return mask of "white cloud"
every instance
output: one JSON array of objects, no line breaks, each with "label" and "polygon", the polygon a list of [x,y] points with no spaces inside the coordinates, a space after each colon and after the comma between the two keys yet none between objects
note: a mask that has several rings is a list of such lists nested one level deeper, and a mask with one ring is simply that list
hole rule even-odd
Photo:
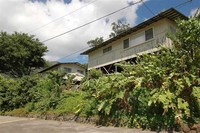
[{"label": "white cloud", "polygon": [[194,8],[196,9],[192,9],[190,12],[190,16],[194,16],[197,11],[198,8]]},{"label": "white cloud", "polygon": [[[93,0],[74,0],[69,4],[65,4],[63,0],[49,0],[45,3],[35,1],[35,2],[28,0],[0,0],[0,30],[5,31],[11,33],[14,31],[23,32],[27,32],[31,31],[60,17],[81,7],[86,5]],[[57,60],[62,57],[84,48],[87,46],[87,41],[99,36],[104,36],[106,39],[111,31],[110,24],[120,18],[125,17],[130,24],[135,24],[137,16],[136,12],[138,8],[142,3],[132,6],[118,13],[108,17],[109,23],[105,22],[106,18],[72,32],[59,37],[45,43],[49,51],[45,57],[46,59],[51,60]],[[97,0],[97,1],[82,9],[78,11],[44,27],[39,30],[29,33],[33,34],[42,41],[72,29],[112,12],[128,5],[126,0]],[[132,0],[135,2],[140,0]]]}]

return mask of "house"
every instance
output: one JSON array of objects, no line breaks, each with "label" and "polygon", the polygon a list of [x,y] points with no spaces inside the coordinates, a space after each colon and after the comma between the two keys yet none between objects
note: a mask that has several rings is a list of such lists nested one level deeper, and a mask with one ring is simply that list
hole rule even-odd
[{"label": "house", "polygon": [[[81,64],[77,62],[71,62],[67,63],[58,63],[47,68],[39,72],[40,73],[44,73],[50,71],[63,71],[67,73],[65,74],[68,74],[75,75],[75,76],[74,80],[77,81],[81,81],[83,77],[84,77],[86,73],[86,68],[87,70],[86,66]],[[66,77],[64,77],[66,80],[67,75]]]},{"label": "house", "polygon": [[133,61],[135,60],[137,55],[142,55],[140,54],[155,52],[159,50],[158,46],[160,45],[164,45],[165,46],[170,47],[172,43],[170,39],[166,37],[166,33],[171,32],[176,32],[176,28],[177,28],[175,20],[179,18],[182,19],[187,19],[187,17],[179,12],[173,8],[172,8],[158,14],[155,16],[120,34],[102,43],[95,47],[91,48],[81,54],[86,55],[88,55],[88,70],[92,69],[93,68],[98,68],[102,70],[103,72],[108,73],[112,71],[119,71],[121,70],[112,64],[122,61]]}]

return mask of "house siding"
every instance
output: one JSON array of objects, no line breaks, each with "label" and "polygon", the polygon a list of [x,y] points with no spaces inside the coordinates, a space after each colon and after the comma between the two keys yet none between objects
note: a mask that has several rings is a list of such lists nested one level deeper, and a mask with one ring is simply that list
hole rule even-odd
[{"label": "house siding", "polygon": [[[71,68],[71,73],[78,73],[82,75],[85,75],[85,69],[77,65],[73,64],[62,64],[59,68],[59,70],[63,70],[65,68],[63,67],[70,68]],[[84,71],[83,72],[83,74],[79,73],[78,70]]]},{"label": "house siding", "polygon": [[[162,44],[169,47],[170,45],[171,47],[171,40],[166,37],[166,33],[169,32],[170,32],[170,26],[174,28],[176,28],[176,26],[174,22],[167,19],[163,19],[161,20],[156,22],[144,28],[122,38],[118,40],[113,42],[110,44],[89,53],[89,58],[88,69],[97,68],[107,65],[111,64],[128,59],[132,58],[137,56],[137,54],[141,54],[153,52],[158,50],[158,48],[157,47]],[[137,43],[137,41],[133,39],[140,37],[143,39],[141,35],[144,35],[145,30],[148,30],[149,28],[153,28],[153,30],[154,38],[147,41],[140,42],[142,43]],[[123,46],[123,40],[127,39],[128,38],[129,38],[130,46],[129,48],[124,49]],[[103,54],[103,49],[108,48],[106,47],[112,46],[112,51],[111,51],[104,53]]]}]

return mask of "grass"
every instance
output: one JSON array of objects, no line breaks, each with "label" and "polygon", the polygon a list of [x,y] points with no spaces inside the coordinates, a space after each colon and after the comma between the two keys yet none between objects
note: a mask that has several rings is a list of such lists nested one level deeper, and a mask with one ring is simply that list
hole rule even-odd
[{"label": "grass", "polygon": [[60,115],[65,114],[74,114],[76,111],[79,104],[83,101],[83,97],[84,93],[80,91],[65,91],[64,93],[64,97],[59,103],[56,107],[55,109],[50,110],[50,111]]}]

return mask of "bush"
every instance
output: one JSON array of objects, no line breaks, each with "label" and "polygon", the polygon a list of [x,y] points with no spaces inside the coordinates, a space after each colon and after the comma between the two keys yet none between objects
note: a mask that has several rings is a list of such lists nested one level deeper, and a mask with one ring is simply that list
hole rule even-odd
[{"label": "bush", "polygon": [[16,79],[6,78],[1,75],[0,76],[0,103],[1,111],[12,110],[16,108],[23,107],[24,105],[32,100],[34,95],[33,94],[33,87],[37,84],[36,81],[35,77],[25,77],[21,79]]},{"label": "bush", "polygon": [[40,75],[21,77],[23,78],[18,78],[14,79],[0,75],[0,114],[19,116],[27,116],[28,114],[41,115],[45,115],[49,114],[54,115],[75,114],[76,108],[78,104],[82,102],[82,98],[84,94],[83,92],[79,91],[73,91],[65,90],[67,85],[63,85],[67,82],[63,79],[64,74],[59,72],[49,72],[49,73],[40,78]]},{"label": "bush", "polygon": [[34,76],[28,76],[21,78],[12,79],[10,78],[6,78],[1,75],[0,76],[0,107],[1,111],[8,111],[22,107],[23,107],[28,103],[37,103],[37,105],[32,106],[38,110],[47,110],[51,108],[55,108],[59,101],[61,96],[62,91],[62,85],[64,82],[63,78],[56,72],[51,72],[43,78],[38,78],[40,77],[36,75]]}]

